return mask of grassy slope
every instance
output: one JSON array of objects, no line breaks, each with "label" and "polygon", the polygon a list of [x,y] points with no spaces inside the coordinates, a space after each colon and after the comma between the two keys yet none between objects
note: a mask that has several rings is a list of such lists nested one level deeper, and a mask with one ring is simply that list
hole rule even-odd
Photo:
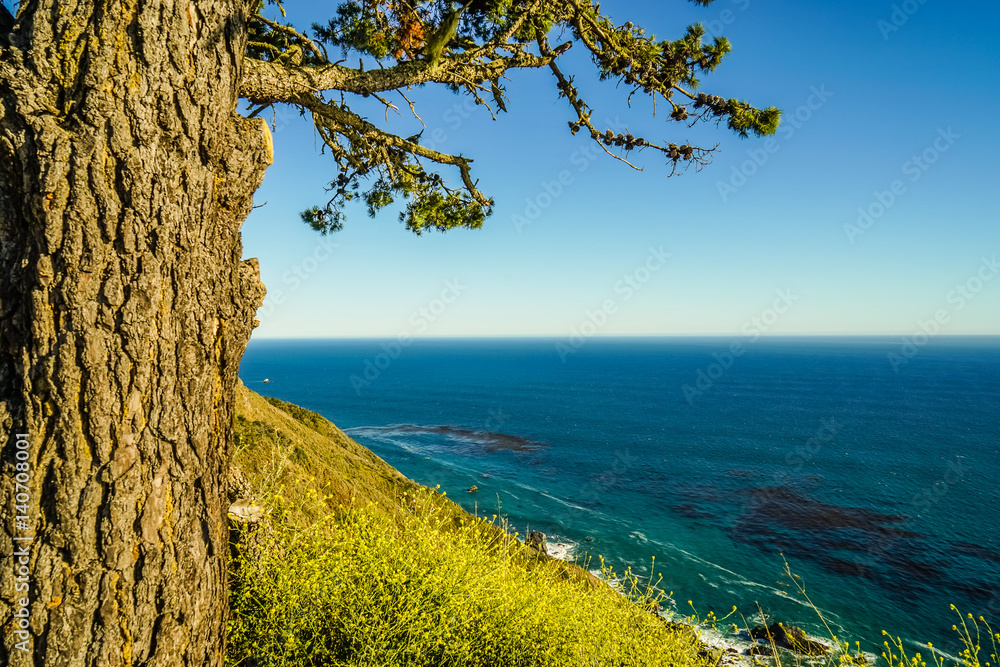
[{"label": "grassy slope", "polygon": [[[311,489],[330,498],[323,507],[309,512],[309,519],[316,519],[318,514],[339,506],[372,504],[392,516],[404,507],[404,493],[410,498],[425,488],[406,477],[366,448],[354,441],[321,415],[284,401],[262,397],[241,384],[237,388],[234,464],[246,478],[254,501],[270,506],[277,491],[284,500],[296,505]],[[534,552],[524,551],[525,563],[556,569],[566,578],[600,586],[599,580],[582,568],[563,561],[533,558]],[[442,495],[436,495],[434,502],[453,525],[457,526],[473,518],[461,507]]]},{"label": "grassy slope", "polygon": [[339,503],[348,504],[352,497],[364,503],[369,501],[385,509],[394,508],[403,492],[414,492],[418,486],[365,448],[355,442],[322,416],[286,402],[265,398],[247,389],[241,384],[237,391],[236,457],[234,462],[245,474],[259,496],[264,496],[276,485],[284,484],[288,488],[315,486],[334,496]]}]

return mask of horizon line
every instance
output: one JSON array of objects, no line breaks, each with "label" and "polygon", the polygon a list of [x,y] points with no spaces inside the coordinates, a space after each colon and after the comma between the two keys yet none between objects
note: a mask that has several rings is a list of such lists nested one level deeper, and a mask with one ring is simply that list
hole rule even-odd
[{"label": "horizon line", "polygon": [[[738,339],[748,338],[761,339],[809,338],[909,338],[925,336],[930,340],[937,339],[970,338],[1000,338],[1000,333],[956,333],[927,336],[921,332],[904,333],[813,333],[779,334],[702,333],[680,334],[624,334],[583,336],[587,340],[595,339],[610,340],[627,338],[638,339],[684,338],[715,338]],[[409,340],[499,340],[550,339],[554,340],[572,338],[573,334],[521,334],[499,335],[474,334],[470,335],[409,336]],[[249,341],[260,340],[395,340],[401,338],[402,334],[393,335],[377,334],[360,334],[355,335],[303,336],[273,336],[251,337]]]}]

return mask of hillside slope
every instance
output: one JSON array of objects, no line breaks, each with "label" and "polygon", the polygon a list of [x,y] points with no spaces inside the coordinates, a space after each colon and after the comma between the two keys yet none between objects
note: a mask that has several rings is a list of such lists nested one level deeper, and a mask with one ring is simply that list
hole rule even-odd
[{"label": "hillside slope", "polygon": [[371,502],[386,510],[395,510],[403,493],[413,493],[420,486],[408,479],[369,450],[355,442],[321,415],[280,400],[260,396],[240,383],[237,390],[234,464],[245,476],[255,500],[264,501],[269,493],[282,485],[287,489],[315,488],[332,496],[334,504],[349,504],[352,498],[361,503]]},{"label": "hillside slope", "polygon": [[[369,450],[356,442],[324,417],[294,404],[257,394],[240,383],[237,389],[232,501],[241,496],[272,509],[281,500],[286,507],[294,506],[309,519],[317,519],[325,512],[335,511],[339,507],[373,505],[392,517],[412,506],[413,498],[420,493],[429,493],[440,517],[448,517],[446,524],[456,527],[476,519],[448,498],[409,479]],[[539,559],[535,550],[517,549],[530,565],[542,564],[560,571],[563,577],[584,582],[591,586],[602,586],[601,581],[585,570],[571,563],[547,558]],[[325,499],[321,506],[311,505],[302,508],[304,498],[310,493]]]}]

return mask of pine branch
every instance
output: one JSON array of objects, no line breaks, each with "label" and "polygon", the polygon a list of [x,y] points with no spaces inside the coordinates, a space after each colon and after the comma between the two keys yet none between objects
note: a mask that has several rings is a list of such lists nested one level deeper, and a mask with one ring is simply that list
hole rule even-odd
[{"label": "pine branch", "polygon": [[488,50],[493,50],[505,47],[510,39],[522,29],[526,20],[537,10],[540,5],[542,0],[535,0],[532,4],[527,6],[511,23],[507,29],[493,37],[490,41],[471,51],[471,55],[478,55]]},{"label": "pine branch", "polygon": [[430,67],[427,61],[408,61],[383,69],[364,71],[335,64],[318,66],[306,65],[295,66],[244,58],[243,73],[240,84],[240,97],[257,102],[281,102],[292,103],[298,96],[326,90],[334,90],[365,95],[429,83],[442,83],[464,87],[469,81],[494,81],[510,69],[545,67],[551,59],[524,52],[507,56],[499,56],[486,61],[462,56],[445,58],[437,67]]},{"label": "pine branch", "polygon": [[458,167],[464,186],[473,199],[482,206],[492,206],[492,201],[479,191],[471,176],[472,159],[439,152],[385,131],[344,107],[326,102],[313,95],[303,95],[292,102],[307,109],[328,129],[339,134],[352,130],[365,140],[378,146],[395,148],[412,155],[428,159],[436,163]]},{"label": "pine branch", "polygon": [[250,17],[250,20],[260,22],[272,30],[285,34],[302,43],[314,54],[316,58],[322,62],[328,62],[327,56],[324,50],[312,40],[302,33],[298,32],[292,27],[277,23],[258,14]]},{"label": "pine branch", "polygon": [[[582,128],[587,130],[591,138],[610,156],[637,170],[641,170],[624,157],[611,152],[610,147],[617,147],[627,155],[633,150],[653,149],[665,155],[672,164],[671,176],[677,173],[679,168],[685,170],[693,164],[699,169],[707,164],[715,148],[707,149],[698,148],[689,144],[679,145],[672,143],[665,146],[654,143],[628,133],[624,134],[616,134],[610,129],[602,132],[595,127],[591,121],[592,111],[584,100],[580,98],[577,90],[570,79],[561,70],[553,57],[548,65],[557,81],[560,95],[567,98],[577,115],[576,119],[570,122],[571,133],[575,134]],[[538,31],[536,38],[540,51],[543,55],[552,54],[545,35]]]},{"label": "pine branch", "polygon": [[[388,114],[401,108],[382,95],[390,90],[399,93],[419,119],[404,89],[429,83],[444,84],[455,92],[464,92],[496,116],[495,109],[507,111],[502,81],[512,69],[548,67],[572,109],[571,133],[583,132],[609,155],[635,169],[630,153],[650,149],[664,156],[672,175],[693,166],[698,170],[707,164],[718,146],[701,148],[686,142],[653,141],[594,125],[593,113],[557,60],[577,42],[588,51],[602,80],[613,79],[631,90],[628,100],[638,93],[650,96],[655,117],[657,103],[668,105],[669,119],[689,127],[702,120],[724,124],[741,136],[774,134],[781,114],[775,108],[757,109],[750,102],[698,92],[697,75],[715,70],[732,48],[723,37],[707,43],[702,25],[694,24],[677,40],[658,40],[630,22],[619,25],[603,14],[596,0],[521,0],[511,3],[488,3],[472,0],[432,3],[434,9],[418,13],[413,3],[360,3],[347,3],[327,27],[312,26],[319,43],[374,58],[379,68],[345,67],[320,58],[321,47],[290,27],[262,20],[260,41],[274,44],[279,54],[259,43],[245,57],[238,95],[261,106],[286,102],[310,113],[318,134],[332,153],[340,173],[327,190],[335,194],[325,207],[315,207],[303,213],[303,220],[322,232],[339,230],[347,203],[361,198],[372,216],[401,197],[408,203],[400,218],[412,231],[479,227],[492,210],[493,201],[479,191],[471,173],[471,158],[441,153],[420,145],[420,134],[404,139],[376,126],[349,108],[344,93],[377,98]],[[456,166],[462,183],[447,184],[434,165]],[[557,46],[550,46],[548,39],[560,27],[570,39]],[[340,92],[338,102],[326,101],[323,90]],[[688,0],[703,7],[713,0]]]}]

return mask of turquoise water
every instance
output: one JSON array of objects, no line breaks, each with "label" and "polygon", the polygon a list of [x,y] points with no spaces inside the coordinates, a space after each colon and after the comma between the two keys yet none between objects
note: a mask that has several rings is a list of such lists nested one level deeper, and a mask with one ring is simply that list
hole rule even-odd
[{"label": "turquoise water", "polygon": [[572,353],[560,355],[556,340],[420,340],[398,348],[389,341],[252,341],[240,373],[249,388],[320,412],[409,477],[444,490],[468,510],[491,515],[499,508],[520,530],[537,529],[571,547],[577,556],[601,554],[610,563],[648,574],[652,559],[682,613],[691,599],[700,613],[724,614],[735,604],[748,618],[758,610],[821,635],[822,626],[782,577],[782,553],[840,637],[861,640],[869,649],[881,644],[880,630],[955,651],[951,605],[1000,622],[1000,338],[941,338],[904,351],[898,338],[784,338],[744,340],[744,354],[729,356],[730,339],[592,339]]}]

